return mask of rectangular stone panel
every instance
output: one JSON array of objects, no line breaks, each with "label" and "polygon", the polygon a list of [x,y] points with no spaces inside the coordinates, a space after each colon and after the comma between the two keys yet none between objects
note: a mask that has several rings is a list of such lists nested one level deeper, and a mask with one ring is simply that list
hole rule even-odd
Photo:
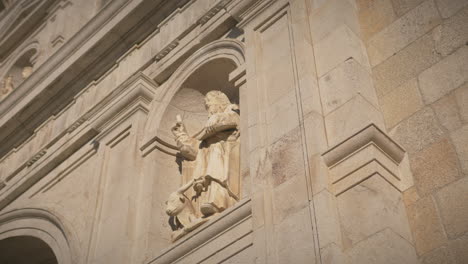
[{"label": "rectangular stone panel", "polygon": [[468,1],[464,0],[436,0],[437,5],[442,16],[442,17],[446,18],[449,17],[454,14],[461,8],[467,5],[468,5]]},{"label": "rectangular stone panel", "polygon": [[446,243],[447,239],[441,220],[434,202],[431,196],[426,196],[407,208],[408,212],[408,217],[416,249],[419,255],[422,255],[441,246]]},{"label": "rectangular stone panel", "polygon": [[419,81],[422,94],[425,103],[431,103],[437,100],[449,92],[457,88],[463,84],[468,80],[468,46],[463,46],[452,54],[430,68],[421,73],[419,77]]},{"label": "rectangular stone panel", "polygon": [[417,78],[420,73],[439,61],[443,57],[438,53],[433,51],[436,49],[433,34],[429,33],[410,44],[380,64],[373,68],[373,76],[374,78],[376,91],[380,98],[386,95],[412,79]]},{"label": "rectangular stone panel", "polygon": [[446,231],[449,238],[453,239],[468,232],[468,178],[466,177],[451,184],[437,192],[436,199],[443,223]]},{"label": "rectangular stone panel", "polygon": [[384,115],[387,128],[391,128],[423,107],[422,99],[418,88],[417,79],[413,79],[404,84],[388,94],[382,97],[381,103],[383,115]]},{"label": "rectangular stone panel", "polygon": [[369,58],[372,66],[376,66],[399,51],[400,50],[439,24],[441,21],[437,8],[433,0],[428,0],[422,4],[407,13],[406,14],[376,35],[368,41],[368,48]]},{"label": "rectangular stone panel", "polygon": [[344,248],[350,248],[354,247],[375,233],[381,230],[388,228],[411,243],[412,238],[407,219],[405,208],[399,191],[391,186],[387,181],[378,175],[374,175],[345,192],[337,197],[338,208],[342,230]]},{"label": "rectangular stone panel", "polygon": [[287,9],[283,9],[278,11],[274,16],[265,22],[257,31],[259,48],[258,61],[261,89],[265,91],[265,99],[266,120],[268,128],[268,140],[271,144],[299,125],[296,92],[297,79],[295,72],[295,65],[293,64],[294,46],[291,40],[291,32],[289,19],[289,15]]},{"label": "rectangular stone panel", "polygon": [[393,22],[396,18],[396,16],[392,4],[392,0],[381,0],[369,1],[365,0],[363,1],[359,1],[359,18],[361,29],[361,35],[364,42],[366,42],[373,36],[379,32]]},{"label": "rectangular stone panel", "polygon": [[359,63],[353,58],[347,60],[323,76],[319,79],[320,93],[322,98],[323,114],[326,115],[342,105],[358,94],[359,94],[365,98],[375,106],[379,106],[377,98],[370,73]]},{"label": "rectangular stone panel", "polygon": [[343,24],[347,25],[357,36],[360,33],[358,20],[357,16],[356,11],[353,6],[349,1],[335,0],[329,0],[325,4],[314,10],[310,14],[310,25],[312,36],[313,41],[317,43],[339,26]]},{"label": "rectangular stone panel", "polygon": [[353,58],[365,68],[369,69],[369,64],[365,47],[361,39],[347,26],[344,24],[337,28],[320,41],[314,45],[314,52],[316,57],[317,73],[320,78],[322,76],[349,58]]}]

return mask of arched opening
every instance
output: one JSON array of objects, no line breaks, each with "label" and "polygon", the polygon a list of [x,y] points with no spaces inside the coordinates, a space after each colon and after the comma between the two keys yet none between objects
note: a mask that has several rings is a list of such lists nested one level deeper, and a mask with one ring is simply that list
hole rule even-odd
[{"label": "arched opening", "polygon": [[15,236],[0,240],[0,263],[9,264],[58,264],[57,259],[53,251],[47,243],[38,238],[30,236]]},{"label": "arched opening", "polygon": [[[25,208],[27,209],[18,209],[7,212],[0,215],[0,263],[61,263],[72,263],[76,256],[73,252],[80,252],[72,246],[77,244],[73,242],[72,233],[62,225],[58,218],[46,211],[41,209]],[[72,240],[68,239],[65,234],[68,234]]]}]

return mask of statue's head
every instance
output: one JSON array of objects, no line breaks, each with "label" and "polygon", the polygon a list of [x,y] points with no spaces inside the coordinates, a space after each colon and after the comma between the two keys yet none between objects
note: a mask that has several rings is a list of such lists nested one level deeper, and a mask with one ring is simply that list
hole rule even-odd
[{"label": "statue's head", "polygon": [[227,106],[231,104],[230,100],[229,99],[223,92],[215,90],[208,92],[205,97],[205,107],[209,114],[212,115],[212,114],[224,112]]}]

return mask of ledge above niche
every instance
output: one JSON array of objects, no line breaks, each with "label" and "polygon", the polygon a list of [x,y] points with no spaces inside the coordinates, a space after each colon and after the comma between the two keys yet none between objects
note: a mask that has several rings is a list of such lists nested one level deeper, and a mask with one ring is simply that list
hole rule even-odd
[{"label": "ledge above niche", "polygon": [[412,186],[412,178],[405,150],[374,124],[370,124],[358,132],[334,146],[321,155],[329,169],[330,182],[334,193],[337,196],[343,193],[371,177],[375,176],[379,176],[386,180],[389,184],[401,192]]}]

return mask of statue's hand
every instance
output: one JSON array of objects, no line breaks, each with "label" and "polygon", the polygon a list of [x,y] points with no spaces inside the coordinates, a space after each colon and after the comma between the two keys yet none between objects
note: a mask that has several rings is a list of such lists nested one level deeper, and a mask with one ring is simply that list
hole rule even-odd
[{"label": "statue's hand", "polygon": [[184,133],[185,132],[186,132],[184,124],[182,122],[178,122],[171,128],[171,132],[177,137]]},{"label": "statue's hand", "polygon": [[205,126],[206,135],[207,134],[211,134],[215,132],[216,132],[217,125],[219,121],[219,116],[215,114],[208,119],[208,120]]}]

